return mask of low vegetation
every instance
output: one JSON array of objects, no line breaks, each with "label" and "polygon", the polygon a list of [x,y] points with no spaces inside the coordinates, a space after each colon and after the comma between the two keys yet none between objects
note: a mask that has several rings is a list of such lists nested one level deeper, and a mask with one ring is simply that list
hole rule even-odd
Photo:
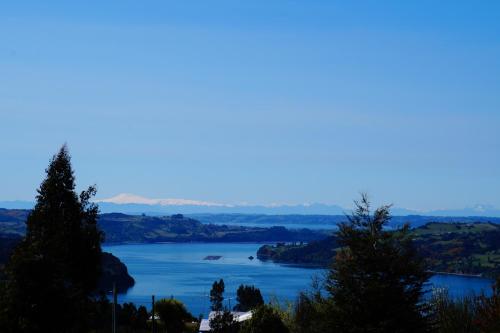
[{"label": "low vegetation", "polygon": [[161,299],[155,303],[155,311],[159,318],[159,327],[165,331],[169,333],[182,333],[189,329],[191,323],[196,322],[197,319],[187,310],[183,303],[175,299],[171,298],[172,299]]}]

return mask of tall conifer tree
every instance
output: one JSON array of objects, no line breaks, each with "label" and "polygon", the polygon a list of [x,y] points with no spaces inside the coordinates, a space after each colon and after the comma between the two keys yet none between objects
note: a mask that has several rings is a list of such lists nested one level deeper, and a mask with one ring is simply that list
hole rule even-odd
[{"label": "tall conifer tree", "polygon": [[65,144],[52,159],[46,171],[46,178],[39,188],[35,207],[30,213],[26,223],[27,227],[26,236],[14,252],[6,269],[6,281],[3,287],[3,296],[0,318],[4,326],[0,330],[8,332],[76,332],[85,330],[89,298],[97,285],[101,270],[101,243],[103,236],[97,227],[98,207],[89,201],[96,193],[95,187],[90,187],[78,195],[75,190],[75,180],[67,147]]},{"label": "tall conifer tree", "polygon": [[259,289],[249,285],[240,285],[237,291],[237,301],[238,303],[234,306],[234,310],[244,312],[252,310],[264,304],[263,298]]},{"label": "tall conifer tree", "polygon": [[335,310],[336,331],[353,333],[362,332],[382,333],[389,332],[425,332],[426,324],[421,303],[423,292],[423,286],[429,277],[424,268],[423,260],[418,256],[412,243],[407,225],[396,231],[386,229],[390,216],[390,206],[381,206],[372,214],[367,196],[363,194],[360,202],[355,202],[356,208],[353,214],[348,218],[348,222],[339,226],[338,241],[342,248],[338,253],[327,280],[327,289],[331,295]]},{"label": "tall conifer tree", "polygon": [[238,325],[234,320],[233,316],[229,310],[223,305],[225,285],[222,278],[219,282],[215,281],[212,286],[210,293],[210,299],[212,304],[211,309],[214,313],[209,322],[211,328],[210,332],[217,333],[234,333],[238,331]]}]

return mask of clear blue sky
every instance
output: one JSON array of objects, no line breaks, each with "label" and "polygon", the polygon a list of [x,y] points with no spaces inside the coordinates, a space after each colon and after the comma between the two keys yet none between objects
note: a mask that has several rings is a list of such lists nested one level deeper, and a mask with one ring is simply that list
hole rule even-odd
[{"label": "clear blue sky", "polygon": [[496,1],[133,1],[37,1],[3,1],[0,8],[0,200],[32,200],[50,158],[65,141],[70,147],[79,185],[98,184],[100,199],[125,192],[151,197],[185,198],[229,203],[322,202],[348,206],[360,191],[368,191],[376,202],[393,202],[398,206],[416,209],[457,208],[484,202],[500,207],[500,2]]}]

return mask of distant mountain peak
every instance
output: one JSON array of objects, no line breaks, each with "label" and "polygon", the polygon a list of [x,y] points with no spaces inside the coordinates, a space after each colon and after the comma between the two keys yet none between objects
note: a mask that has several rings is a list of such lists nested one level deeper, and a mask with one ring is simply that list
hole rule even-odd
[{"label": "distant mountain peak", "polygon": [[[226,203],[190,199],[168,198],[151,198],[129,193],[121,193],[113,197],[96,200],[102,213],[118,212],[132,214],[139,214],[143,213],[160,215],[169,214],[196,214],[200,213],[223,214],[257,214],[280,215],[340,215],[349,214],[352,210],[333,204],[312,202],[298,203],[276,202],[265,204],[255,204],[246,202]],[[500,209],[490,204],[475,204],[465,208],[447,209],[423,210],[407,209],[395,206],[391,210],[393,216],[408,216],[412,215],[427,216],[443,216],[464,217],[469,216],[500,217]],[[0,208],[17,209],[32,209],[34,203],[29,201],[0,201]]]},{"label": "distant mountain peak", "polygon": [[479,212],[482,212],[494,210],[496,208],[492,205],[486,204],[475,204],[471,209],[471,210]]},{"label": "distant mountain peak", "polygon": [[206,201],[193,200],[189,199],[169,198],[149,198],[133,194],[127,193],[121,193],[113,197],[104,199],[96,200],[96,202],[100,202],[118,204],[134,204],[168,206],[195,206],[218,207],[229,207],[229,205]]}]

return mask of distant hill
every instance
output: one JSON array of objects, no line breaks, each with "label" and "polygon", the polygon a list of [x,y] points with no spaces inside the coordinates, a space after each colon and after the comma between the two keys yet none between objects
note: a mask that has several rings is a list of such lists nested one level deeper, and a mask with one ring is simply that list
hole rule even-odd
[{"label": "distant hill", "polygon": [[325,238],[329,232],[321,231],[315,231],[306,229],[292,230],[279,226],[265,228],[229,225],[204,224],[194,219],[178,214],[170,216],[156,217],[158,216],[129,215],[117,213],[101,214],[99,218],[99,226],[105,233],[107,242],[113,243],[134,242],[144,242],[148,243],[157,242],[264,242],[287,241],[310,241]]},{"label": "distant hill", "polygon": [[25,231],[25,222],[29,213],[29,210],[13,209],[8,209],[0,208],[0,233],[6,233],[18,235],[24,235]]},{"label": "distant hill", "polygon": [[[330,233],[327,231],[316,231],[305,229],[290,230],[281,226],[269,227],[251,227],[247,226],[204,224],[194,219],[178,214],[170,216],[162,216],[130,215],[119,213],[112,213],[108,214],[100,214],[98,223],[100,228],[105,234],[105,243],[132,243],[175,242],[265,242],[288,241],[310,241],[324,238]],[[0,209],[0,234],[23,235],[25,231],[25,220],[29,211]]]},{"label": "distant hill", "polygon": [[[134,215],[119,213],[106,213],[100,215],[100,227],[106,234],[106,242],[148,242],[171,241],[175,242],[198,241],[227,241],[231,242],[240,241],[306,241],[315,240],[326,237],[332,231],[311,231],[302,229],[322,229],[331,230],[336,228],[337,223],[346,221],[345,215],[299,215],[231,214],[201,214],[162,216]],[[458,223],[488,222],[500,224],[500,218],[490,217],[443,217],[415,215],[411,216],[394,216],[388,226],[394,228],[408,223],[414,228],[431,222]],[[24,222],[29,210],[0,209],[0,233],[11,233],[23,236],[25,228]],[[274,226],[279,226],[297,230],[285,230],[279,228],[269,229]]]},{"label": "distant hill", "polygon": [[[424,257],[429,270],[448,273],[483,275],[489,277],[497,277],[500,273],[500,225],[486,222],[470,223],[444,223],[432,222],[419,227],[412,230],[413,240],[420,254]],[[325,239],[305,244],[292,244],[264,245],[258,250],[257,257],[261,260],[270,260],[281,263],[304,265],[312,265],[326,267],[334,260],[336,253],[339,249],[335,235]]]}]

